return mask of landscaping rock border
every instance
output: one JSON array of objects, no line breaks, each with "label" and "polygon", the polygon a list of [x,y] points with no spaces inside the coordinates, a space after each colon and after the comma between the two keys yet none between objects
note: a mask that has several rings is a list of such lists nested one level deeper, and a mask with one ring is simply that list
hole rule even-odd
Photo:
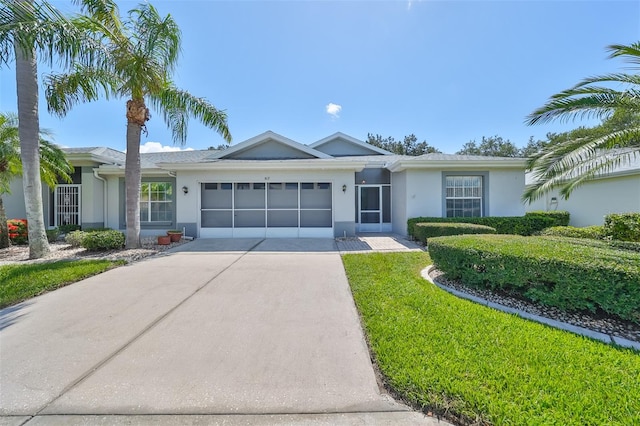
[{"label": "landscaping rock border", "polygon": [[568,313],[552,307],[545,306],[488,290],[468,287],[457,281],[446,279],[443,273],[433,266],[429,266],[422,271],[422,276],[444,290],[456,295],[499,310],[515,314],[528,319],[543,323],[550,326],[572,332],[609,343],[614,343],[620,346],[640,350],[640,325],[629,322],[622,321],[612,317],[601,317],[584,313]]}]

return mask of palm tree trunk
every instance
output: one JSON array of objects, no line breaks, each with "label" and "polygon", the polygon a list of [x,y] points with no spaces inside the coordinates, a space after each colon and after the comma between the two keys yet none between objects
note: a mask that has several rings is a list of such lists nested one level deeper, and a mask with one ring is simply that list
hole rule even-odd
[{"label": "palm tree trunk", "polygon": [[38,93],[37,65],[34,47],[26,50],[15,44],[18,111],[19,122],[18,127],[23,168],[23,185],[25,200],[26,214],[28,223],[29,255],[31,259],[41,258],[48,254],[50,250],[45,230],[42,195],[42,187],[40,175],[39,138]]},{"label": "palm tree trunk", "polygon": [[9,247],[9,241],[7,221],[6,213],[4,208],[2,196],[0,193],[0,248],[5,248]]},{"label": "palm tree trunk", "polygon": [[[140,145],[142,125],[136,119],[134,109],[134,101],[127,101],[127,147],[125,169],[125,188],[126,210],[126,243],[125,245],[127,249],[140,247],[140,190],[141,186],[140,153]],[[144,107],[144,102],[142,101],[142,107]]]}]

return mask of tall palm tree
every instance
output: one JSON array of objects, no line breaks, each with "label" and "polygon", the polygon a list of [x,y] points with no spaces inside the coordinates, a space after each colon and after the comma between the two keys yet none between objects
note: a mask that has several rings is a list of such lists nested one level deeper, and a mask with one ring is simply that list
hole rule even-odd
[{"label": "tall palm tree", "polygon": [[[640,127],[632,125],[621,127],[602,127],[605,131],[566,141],[545,148],[529,160],[528,169],[532,171],[536,183],[528,188],[523,195],[523,201],[531,202],[553,189],[560,188],[560,193],[565,199],[569,197],[572,191],[589,180],[610,172],[621,164],[631,161],[640,154]],[[609,119],[616,113],[629,116],[640,117],[640,74],[614,73],[586,78],[571,88],[552,96],[544,106],[536,110],[527,117],[526,123],[530,125],[558,120],[565,121],[577,118],[594,118]],[[640,61],[640,41],[629,45],[612,45],[607,48],[611,58],[621,57],[626,61],[636,66],[631,69],[639,70]]]},{"label": "tall palm tree", "polygon": [[[0,113],[0,248],[5,248],[9,246],[7,223],[7,219],[3,203],[2,195],[10,192],[10,183],[13,179],[22,175],[24,170],[21,158],[21,146],[19,136],[19,122],[17,114],[7,113]],[[62,180],[70,183],[72,179],[73,168],[68,162],[63,151],[57,146],[45,138],[51,135],[47,130],[41,130],[39,137],[39,155],[40,175],[45,183],[52,189]]]},{"label": "tall palm tree", "polygon": [[85,15],[76,19],[76,23],[98,38],[106,48],[108,55],[101,65],[78,63],[73,71],[65,74],[49,76],[46,94],[50,111],[63,117],[76,103],[97,100],[102,92],[107,97],[128,98],[126,105],[127,130],[126,134],[127,148],[125,168],[126,225],[126,248],[140,247],[140,149],[141,133],[146,131],[146,123],[150,118],[147,102],[163,115],[164,121],[170,129],[175,143],[185,144],[187,134],[187,124],[190,117],[194,117],[223,136],[227,143],[231,141],[226,114],[204,99],[177,88],[171,79],[180,52],[181,42],[180,30],[171,16],[161,17],[152,5],[145,3],[130,11],[126,21],[121,21],[116,4],[110,4],[107,9],[101,0],[84,1]]},{"label": "tall palm tree", "polygon": [[86,38],[83,32],[77,29],[59,12],[46,1],[24,0],[0,0],[0,65],[5,65],[15,58],[19,126],[19,135],[23,168],[23,182],[29,238],[30,258],[41,258],[50,251],[46,236],[43,211],[39,148],[38,82],[36,53],[40,51],[42,57],[51,65],[57,60],[64,65],[68,65],[75,59],[81,57],[88,60],[99,46],[91,38]]}]

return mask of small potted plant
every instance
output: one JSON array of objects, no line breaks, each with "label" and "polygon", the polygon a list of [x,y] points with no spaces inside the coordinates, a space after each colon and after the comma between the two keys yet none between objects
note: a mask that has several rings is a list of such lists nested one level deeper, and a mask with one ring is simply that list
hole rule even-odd
[{"label": "small potted plant", "polygon": [[171,242],[171,237],[168,235],[158,235],[157,239],[158,243],[158,245],[169,245]]},{"label": "small potted plant", "polygon": [[178,230],[168,230],[167,232],[167,236],[169,236],[172,243],[173,242],[179,242],[182,237],[182,231]]}]

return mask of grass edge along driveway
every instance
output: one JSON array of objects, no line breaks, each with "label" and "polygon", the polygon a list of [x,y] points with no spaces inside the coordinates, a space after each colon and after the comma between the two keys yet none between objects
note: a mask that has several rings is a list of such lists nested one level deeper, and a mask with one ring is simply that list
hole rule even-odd
[{"label": "grass edge along driveway", "polygon": [[344,254],[343,261],[356,304],[360,313],[374,359],[392,391],[409,403],[460,424],[507,424],[618,425],[640,424],[640,354],[629,349],[621,349],[533,322],[458,298],[438,288],[421,277],[419,272],[431,263],[427,252],[403,253]]},{"label": "grass edge along driveway", "polygon": [[96,260],[65,260],[61,261],[26,264],[12,264],[0,266],[0,309],[39,295],[73,283],[121,265],[126,263],[122,261]]}]

